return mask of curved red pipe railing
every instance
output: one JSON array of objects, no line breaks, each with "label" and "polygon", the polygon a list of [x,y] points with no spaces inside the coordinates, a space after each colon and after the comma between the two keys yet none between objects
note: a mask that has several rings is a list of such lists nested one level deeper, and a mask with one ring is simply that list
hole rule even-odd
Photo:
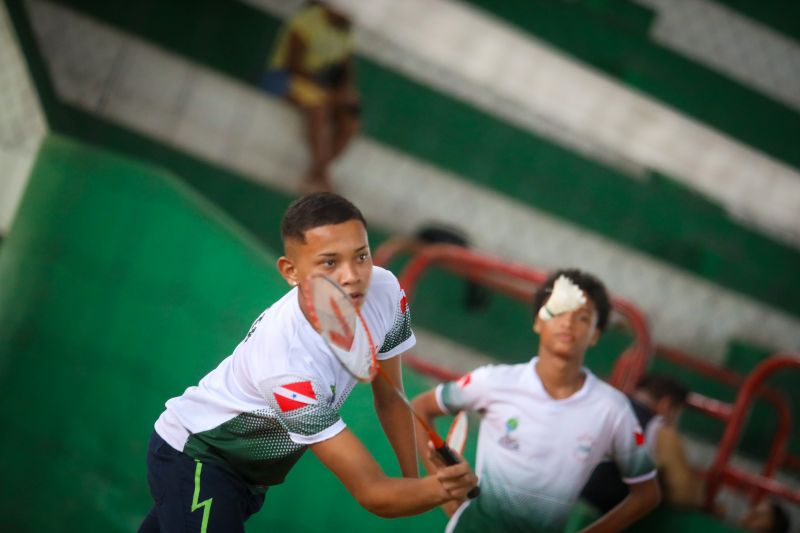
[{"label": "curved red pipe railing", "polygon": [[410,252],[418,250],[420,246],[418,241],[409,238],[401,237],[394,237],[385,241],[376,249],[372,255],[373,263],[379,266],[385,267],[392,259],[402,252]]},{"label": "curved red pipe railing", "polygon": [[[399,276],[399,280],[409,299],[413,299],[417,284],[424,272],[433,265],[440,266],[476,282],[489,286],[528,302],[532,297],[535,287],[545,282],[547,278],[546,273],[522,264],[507,261],[458,246],[446,244],[435,244],[423,247],[414,255]],[[612,297],[611,302],[614,309],[626,319],[634,334],[634,343],[624,353],[618,361],[611,376],[610,383],[626,393],[632,393],[636,383],[647,368],[652,350],[652,342],[644,316],[633,304],[619,297]],[[399,247],[394,249],[392,254],[381,255],[380,260],[387,260],[403,248]],[[519,282],[527,282],[527,287]]]},{"label": "curved red pipe railing", "polygon": [[[767,477],[772,477],[780,466],[790,458],[787,450],[791,432],[791,410],[787,401],[783,395],[771,388],[762,387],[757,390],[757,395],[763,398],[775,408],[777,415],[777,426],[769,453],[762,474]],[[696,373],[713,379],[736,389],[740,387],[746,378],[730,370],[710,364],[674,349],[658,345],[655,350],[655,355],[671,362],[690,369]],[[691,393],[687,401],[691,407],[712,417],[728,422],[733,414],[733,405],[705,397],[696,393]],[[753,496],[753,500],[758,500],[762,494],[756,492]]]},{"label": "curved red pipe railing", "polygon": [[710,510],[722,483],[751,488],[789,500],[800,505],[800,490],[793,490],[767,476],[747,473],[735,468],[728,464],[738,441],[749,409],[763,382],[771,375],[778,371],[793,368],[800,369],[800,354],[777,354],[763,361],[748,375],[741,387],[725,430],[714,461],[707,474],[706,508]]},{"label": "curved red pipe railing", "polygon": [[406,352],[403,356],[403,362],[416,371],[433,378],[441,382],[456,381],[462,376],[455,372],[420,358],[413,353]]}]

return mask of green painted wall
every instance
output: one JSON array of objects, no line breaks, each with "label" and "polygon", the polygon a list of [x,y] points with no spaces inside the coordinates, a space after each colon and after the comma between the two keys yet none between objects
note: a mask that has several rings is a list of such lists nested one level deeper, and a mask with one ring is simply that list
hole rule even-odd
[{"label": "green painted wall", "polygon": [[749,0],[715,0],[718,2],[744,15],[752,18],[796,41],[800,40],[800,4],[791,0],[760,0],[756,2]]},{"label": "green painted wall", "polygon": [[144,462],[147,438],[164,401],[195,381],[231,350],[254,317],[283,290],[269,257],[207,203],[156,169],[53,136],[45,141],[15,222],[0,252],[0,401],[5,407],[0,413],[4,436],[0,443],[0,466],[5,474],[0,504],[0,528],[9,531],[129,531],[147,508]]},{"label": "green painted wall", "polygon": [[[0,405],[0,426],[0,466],[4,481],[0,489],[0,531],[34,531],[99,532],[134,531],[150,506],[145,467],[146,443],[165,401],[195,383],[234,348],[259,312],[286,290],[274,267],[274,259],[217,209],[160,169],[52,135],[43,145],[15,224],[0,250]],[[250,530],[324,531],[335,523],[353,523],[368,531],[441,531],[445,518],[438,512],[411,519],[388,521],[367,515],[310,454],[284,484],[269,493],[263,512],[252,520]],[[393,457],[372,411],[369,387],[359,387],[344,410],[345,421],[362,437],[389,472],[398,473]],[[413,374],[406,379],[413,394],[431,385]],[[306,512],[313,499],[316,513]]]}]

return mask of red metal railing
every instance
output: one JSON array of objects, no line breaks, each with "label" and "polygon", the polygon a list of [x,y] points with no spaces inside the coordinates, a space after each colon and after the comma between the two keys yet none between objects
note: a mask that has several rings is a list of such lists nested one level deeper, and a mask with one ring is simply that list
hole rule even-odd
[{"label": "red metal railing", "polygon": [[[706,508],[711,509],[717,494],[722,484],[728,484],[732,486],[774,495],[800,504],[800,490],[793,490],[764,474],[753,474],[739,470],[728,463],[739,439],[750,407],[755,397],[762,389],[762,383],[771,375],[780,370],[795,368],[800,369],[800,354],[777,354],[760,363],[747,377],[741,387],[728,421],[714,461],[707,474]],[[785,448],[777,453],[777,458],[771,456],[765,469],[775,470]]]},{"label": "red metal railing", "polygon": [[[780,466],[785,463],[790,468],[799,460],[789,454],[787,450],[791,432],[791,410],[785,397],[776,390],[761,386],[756,392],[757,396],[762,397],[775,408],[777,415],[777,426],[772,443],[762,474],[767,477],[772,477]],[[745,382],[745,378],[730,370],[704,362],[698,358],[690,356],[672,348],[658,345],[655,351],[656,357],[661,358],[689,369],[698,374],[715,380],[731,387],[736,390]],[[733,405],[695,393],[691,393],[688,398],[689,406],[707,415],[721,420],[728,423],[733,415]],[[759,500],[763,494],[759,490],[752,493],[753,501]]]},{"label": "red metal railing", "polygon": [[[404,288],[408,298],[412,300],[419,280],[429,267],[438,266],[470,280],[526,302],[531,301],[536,288],[546,281],[547,273],[518,263],[504,260],[458,246],[446,244],[436,244],[413,248],[417,250],[399,276],[400,283]],[[634,342],[623,354],[616,363],[609,382],[627,393],[632,392],[636,383],[647,368],[652,350],[652,342],[644,316],[633,304],[621,298],[611,296],[612,307],[626,320],[634,335]],[[409,249],[408,241],[391,241],[387,248],[380,247],[375,254],[375,264],[385,264],[398,253]]]}]

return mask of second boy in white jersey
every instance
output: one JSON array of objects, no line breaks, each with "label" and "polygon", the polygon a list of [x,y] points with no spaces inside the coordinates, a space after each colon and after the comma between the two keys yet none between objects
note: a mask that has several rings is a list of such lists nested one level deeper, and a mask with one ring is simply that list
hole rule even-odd
[{"label": "second boy in white jersey", "polygon": [[[645,438],[626,397],[619,391],[598,379],[583,364],[585,351],[596,342],[608,319],[610,304],[604,286],[592,276],[576,270],[562,270],[553,274],[534,297],[534,330],[540,334],[539,355],[526,364],[481,367],[455,382],[446,383],[414,399],[416,410],[429,419],[463,410],[478,412],[481,418],[478,440],[476,471],[480,477],[481,496],[462,504],[451,518],[446,531],[559,532],[563,530],[568,513],[595,466],[609,457],[617,463],[630,489],[629,497],[585,531],[620,531],[656,506],[660,498],[655,469],[645,446]],[[556,280],[564,276],[582,302],[561,313],[550,310]],[[425,437],[418,434],[419,446],[425,445]],[[429,471],[437,466],[425,463]]]},{"label": "second boy in white jersey", "polygon": [[372,382],[376,411],[398,459],[404,478],[387,478],[365,447],[346,427],[338,412],[356,382],[330,353],[320,335],[311,327],[298,286],[312,274],[323,273],[341,285],[361,310],[379,350],[379,362],[396,383],[402,383],[398,354],[414,345],[406,300],[394,275],[371,264],[365,221],[358,209],[339,195],[320,193],[300,198],[288,208],[280,226],[286,254],[277,261],[281,274],[294,288],[259,316],[242,342],[219,366],[180,396],[170,400],[156,423],[148,454],[148,479],[155,504],[141,526],[139,532],[244,532],[244,521],[261,507],[267,488],[280,483],[307,448],[311,450],[367,510],[388,517],[419,513],[451,500],[462,499],[476,483],[474,475],[465,463],[443,468],[437,475],[418,479],[412,418],[404,404],[384,380]]}]

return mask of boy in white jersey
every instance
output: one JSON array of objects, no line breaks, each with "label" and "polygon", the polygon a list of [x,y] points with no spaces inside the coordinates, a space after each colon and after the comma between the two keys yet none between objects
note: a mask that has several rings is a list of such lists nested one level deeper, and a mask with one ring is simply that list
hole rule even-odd
[{"label": "boy in white jersey", "polygon": [[341,285],[360,308],[379,350],[378,361],[397,383],[402,383],[399,354],[415,344],[409,323],[410,313],[404,294],[392,273],[372,265],[367,238],[366,223],[359,210],[344,198],[327,192],[301,197],[288,208],[280,225],[286,254],[278,260],[278,270],[293,288],[259,316],[242,342],[218,367],[179,397],[171,399],[157,421],[148,452],[148,480],[155,503],[139,531],[244,532],[244,521],[261,507],[267,487],[281,483],[293,465],[308,447],[332,471],[364,508],[380,516],[392,517],[419,513],[452,500],[461,500],[477,481],[466,463],[443,468],[435,475],[418,479],[413,422],[407,408],[383,379],[372,384],[377,414],[399,461],[404,478],[387,478],[363,444],[347,428],[337,412],[356,383],[329,352],[322,338],[309,323],[299,286],[313,273],[323,273]]},{"label": "boy in white jersey", "polygon": [[[610,512],[586,529],[591,532],[620,531],[655,507],[660,499],[655,469],[645,446],[644,436],[627,399],[623,394],[595,377],[583,364],[586,350],[597,341],[608,320],[610,305],[604,286],[594,277],[577,270],[561,270],[550,276],[534,297],[534,331],[540,334],[539,354],[528,363],[513,365],[492,365],[479,368],[455,382],[445,383],[417,397],[413,402],[417,411],[432,422],[435,417],[463,410],[479,412],[481,419],[478,441],[476,472],[480,476],[481,496],[460,505],[446,504],[445,511],[452,515],[446,531],[522,531],[561,532],[570,509],[595,466],[608,456],[616,462],[630,490],[629,496]],[[418,434],[418,446],[426,445],[424,436]],[[426,460],[427,471],[435,471],[437,467]]]}]

